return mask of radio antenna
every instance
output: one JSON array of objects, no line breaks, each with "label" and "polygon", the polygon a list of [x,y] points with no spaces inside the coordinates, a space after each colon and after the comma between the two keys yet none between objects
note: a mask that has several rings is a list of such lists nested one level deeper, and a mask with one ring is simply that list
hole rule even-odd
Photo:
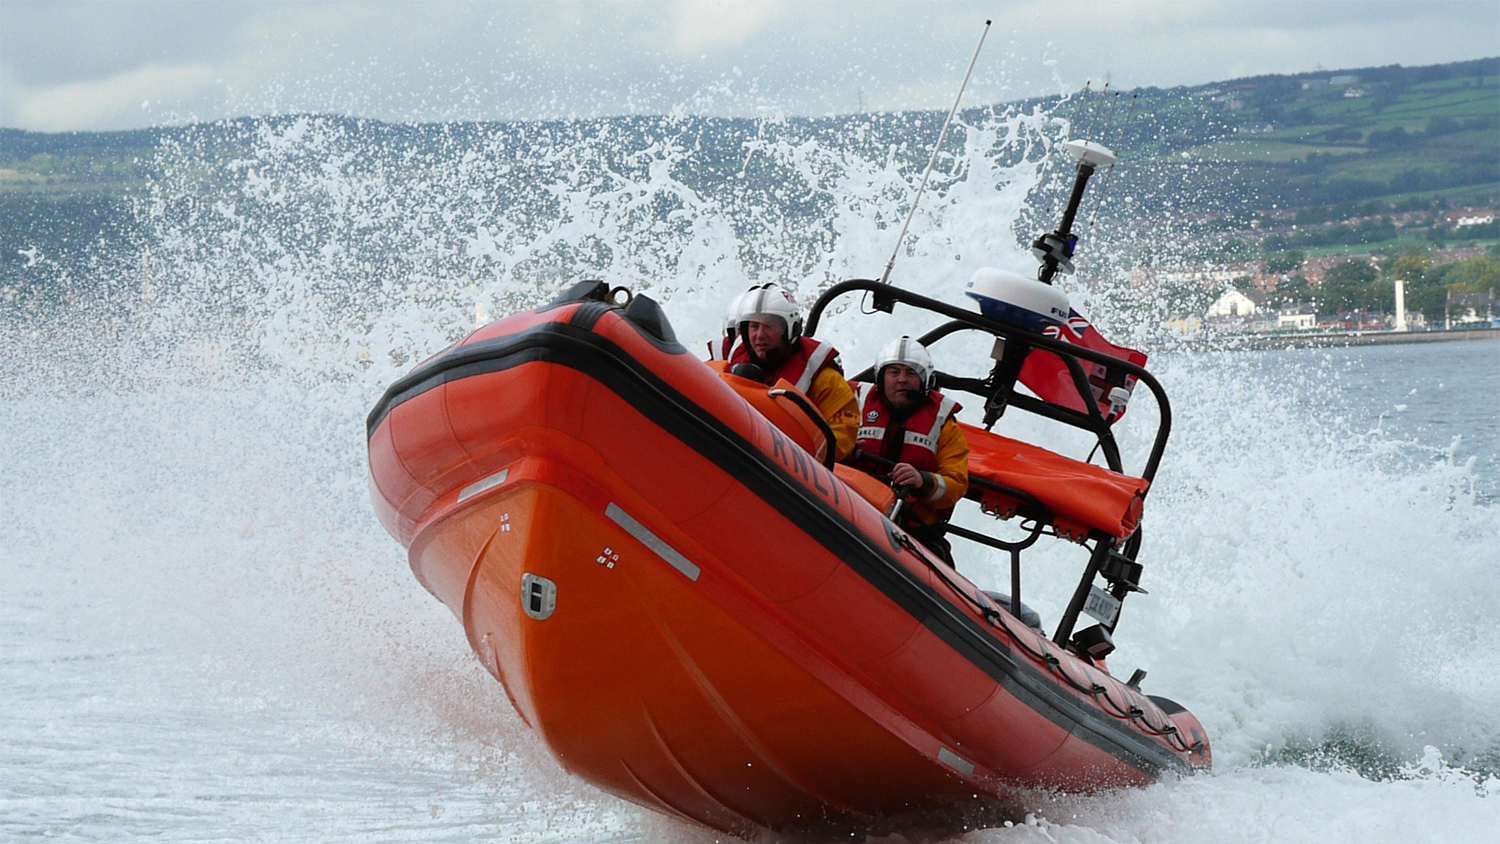
[{"label": "radio antenna", "polygon": [[1108,138],[1120,97],[1120,93],[1117,89],[1112,99],[1105,126],[1099,139],[1100,144],[1105,142]]},{"label": "radio antenna", "polygon": [[882,284],[888,283],[889,278],[909,227],[924,191],[935,163],[952,121],[959,107],[963,93],[969,81],[991,24],[992,20],[986,20],[984,29],[976,49],[951,110],[941,130],[919,188],[913,200],[911,208],[901,230],[891,257],[886,266],[880,280]]},{"label": "radio antenna", "polygon": [[[1111,177],[1115,166],[1114,162],[1110,163],[1104,175],[1097,199],[1088,223],[1089,228],[1092,229],[1102,207],[1112,181]],[[1121,131],[1120,141],[1123,142],[1132,122],[1139,96],[1139,92],[1135,92],[1132,97],[1131,104]]]},{"label": "radio antenna", "polygon": [[1089,79],[1075,101],[1072,117],[1067,130],[1071,136],[1076,134],[1083,105],[1086,101],[1090,93],[1092,79]]},{"label": "radio antenna", "polygon": [[1089,129],[1085,136],[1085,140],[1091,140],[1101,110],[1105,101],[1108,97],[1110,82],[1107,81],[1101,91],[1100,96],[1096,102]]}]

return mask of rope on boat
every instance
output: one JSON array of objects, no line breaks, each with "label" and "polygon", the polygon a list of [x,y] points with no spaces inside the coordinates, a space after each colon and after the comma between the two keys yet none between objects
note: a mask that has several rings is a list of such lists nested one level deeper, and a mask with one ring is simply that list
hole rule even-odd
[{"label": "rope on boat", "polygon": [[1048,666],[1049,672],[1060,677],[1070,688],[1090,696],[1100,703],[1100,708],[1118,718],[1129,721],[1144,733],[1165,739],[1172,748],[1180,752],[1189,753],[1199,750],[1204,745],[1201,740],[1189,744],[1177,726],[1166,717],[1167,723],[1159,727],[1146,719],[1146,710],[1128,701],[1123,706],[1115,702],[1106,685],[1091,681],[1087,683],[1077,680],[1063,666],[1062,660],[1045,648],[1035,649],[1028,644],[1025,637],[1015,631],[1004,613],[985,602],[980,601],[958,586],[940,567],[917,548],[915,542],[903,532],[900,536],[901,542],[929,567],[949,588],[973,606],[989,625],[1000,627],[1026,654]]}]

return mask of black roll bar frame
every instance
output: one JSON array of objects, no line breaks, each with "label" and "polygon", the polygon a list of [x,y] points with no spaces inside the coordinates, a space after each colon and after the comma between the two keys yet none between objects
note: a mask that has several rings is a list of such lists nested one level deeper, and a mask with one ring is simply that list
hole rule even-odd
[{"label": "black roll bar frame", "polygon": [[[1135,377],[1151,391],[1158,405],[1160,420],[1149,457],[1140,478],[1153,481],[1171,431],[1171,405],[1162,386],[1147,370],[1126,360],[1000,322],[975,312],[885,283],[868,279],[852,279],[836,284],[820,295],[812,307],[805,323],[804,334],[814,337],[824,311],[833,300],[851,291],[868,291],[892,305],[899,302],[948,317],[953,321],[928,332],[918,341],[927,345],[960,330],[975,330],[1054,353],[1068,366],[1080,395],[1090,412],[1086,414],[1049,404],[1033,397],[1012,392],[1008,402],[1013,406],[1093,433],[1104,441],[1112,442],[1113,438],[1078,362],[1084,360],[1120,370]],[[984,379],[960,378],[939,372],[939,386],[952,387],[988,400],[993,396],[983,391],[987,384]],[[1109,465],[1113,471],[1122,472],[1117,450]],[[855,375],[854,380],[871,373],[867,370]]]},{"label": "black roll bar frame", "polygon": [[[1122,460],[1109,422],[1102,414],[1080,361],[1089,361],[1133,376],[1150,390],[1158,405],[1159,421],[1151,450],[1140,478],[1153,482],[1170,435],[1172,418],[1169,399],[1158,380],[1142,367],[1110,355],[1003,323],[978,313],[873,279],[850,279],[834,285],[820,295],[807,316],[804,333],[813,337],[830,302],[847,293],[861,291],[874,294],[874,308],[890,314],[898,302],[951,319],[917,339],[926,347],[958,331],[977,330],[1012,343],[1053,353],[1067,366],[1087,413],[1059,406],[1016,392],[1014,381],[1003,383],[998,374],[1003,362],[997,360],[986,378],[961,377],[938,371],[938,386],[955,389],[985,399],[987,406],[1001,398],[1000,407],[1014,407],[1092,433],[1111,470],[1123,473]],[[1097,530],[1089,533],[1094,543],[1089,562],[1052,639],[1056,644],[1067,646],[1092,585],[1112,553],[1134,562],[1142,540],[1139,528],[1117,553],[1118,540]],[[947,532],[1011,554],[1012,591],[1019,593],[1019,551],[1036,540],[1040,526],[1023,542],[1008,542],[951,524]],[[970,480],[973,487],[1000,491],[1021,501],[1023,505],[1040,506],[1040,502],[1023,492],[976,478]],[[1112,582],[1111,595],[1120,601],[1132,591],[1141,591],[1133,582]],[[873,366],[853,376],[851,380],[873,380]],[[1014,594],[1012,606],[1020,607],[1021,595]],[[1119,616],[1104,628],[1112,633]]]}]

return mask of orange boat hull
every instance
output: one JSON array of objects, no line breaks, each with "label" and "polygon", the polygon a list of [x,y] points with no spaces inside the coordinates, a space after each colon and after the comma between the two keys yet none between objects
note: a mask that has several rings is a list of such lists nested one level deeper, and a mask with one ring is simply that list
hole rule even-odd
[{"label": "orange boat hull", "polygon": [[523,315],[490,326],[395,386],[371,419],[372,491],[384,523],[407,545],[416,577],[461,619],[473,649],[565,768],[626,799],[733,833],[871,824],[884,817],[987,810],[1030,787],[1083,789],[1148,783],[1164,771],[1207,766],[1208,746],[1190,713],[1168,710],[1001,614],[986,619],[977,588],[907,543],[881,514],[773,427],[704,365],[647,336],[616,309],[582,305]]}]

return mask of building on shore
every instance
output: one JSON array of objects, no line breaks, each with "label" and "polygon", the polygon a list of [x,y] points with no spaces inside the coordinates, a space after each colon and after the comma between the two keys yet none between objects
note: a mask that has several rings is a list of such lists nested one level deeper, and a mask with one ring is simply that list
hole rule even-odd
[{"label": "building on shore", "polygon": [[1312,303],[1301,303],[1283,308],[1277,313],[1276,322],[1276,331],[1309,331],[1317,329],[1317,316],[1316,311]]},{"label": "building on shore", "polygon": [[1270,298],[1264,293],[1256,289],[1242,290],[1231,287],[1209,306],[1204,316],[1209,319],[1228,319],[1253,316],[1265,310]]},{"label": "building on shore", "polygon": [[1211,326],[1220,333],[1243,334],[1264,334],[1278,332],[1312,331],[1319,328],[1320,322],[1315,305],[1309,301],[1276,305],[1271,294],[1256,289],[1242,290],[1231,288],[1223,293],[1206,311],[1198,324]]},{"label": "building on shore", "polygon": [[1468,327],[1478,325],[1500,325],[1500,304],[1494,290],[1479,294],[1467,294],[1455,293],[1449,290],[1445,311],[1445,327]]}]

